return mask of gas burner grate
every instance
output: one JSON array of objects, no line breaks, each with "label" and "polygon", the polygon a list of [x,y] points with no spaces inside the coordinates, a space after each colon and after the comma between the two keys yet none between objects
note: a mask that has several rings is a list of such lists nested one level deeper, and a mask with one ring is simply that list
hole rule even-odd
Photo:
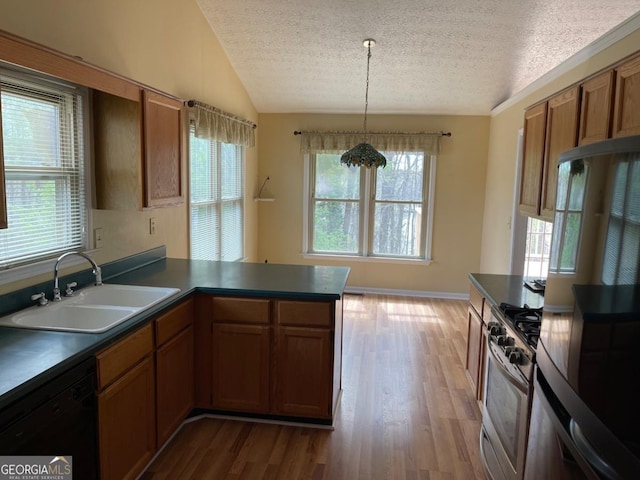
[{"label": "gas burner grate", "polygon": [[536,349],[539,336],[542,317],[542,308],[532,308],[527,305],[519,306],[506,303],[501,303],[499,308],[516,329],[520,332],[530,346]]}]

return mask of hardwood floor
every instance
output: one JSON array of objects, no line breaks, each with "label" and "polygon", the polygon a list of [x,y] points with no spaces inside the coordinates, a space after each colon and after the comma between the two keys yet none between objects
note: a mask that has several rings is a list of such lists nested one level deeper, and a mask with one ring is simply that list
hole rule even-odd
[{"label": "hardwood floor", "polygon": [[478,453],[480,412],[464,372],[467,326],[467,303],[463,301],[370,295],[362,296],[346,295],[344,301],[344,338],[343,393],[333,432],[329,430],[206,418],[185,424],[171,442],[142,476],[142,480],[265,479],[303,479],[318,480],[387,479],[391,480],[484,479]]}]

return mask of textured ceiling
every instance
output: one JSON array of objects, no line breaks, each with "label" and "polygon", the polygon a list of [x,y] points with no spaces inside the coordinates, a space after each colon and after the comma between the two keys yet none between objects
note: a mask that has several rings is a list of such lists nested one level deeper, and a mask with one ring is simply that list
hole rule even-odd
[{"label": "textured ceiling", "polygon": [[372,50],[369,98],[369,113],[436,114],[487,114],[495,107],[640,10],[640,0],[446,0],[439,2],[432,0],[197,0],[199,5],[249,94],[259,113],[354,113],[363,112],[366,74],[366,50],[361,41],[373,37],[378,43]]}]

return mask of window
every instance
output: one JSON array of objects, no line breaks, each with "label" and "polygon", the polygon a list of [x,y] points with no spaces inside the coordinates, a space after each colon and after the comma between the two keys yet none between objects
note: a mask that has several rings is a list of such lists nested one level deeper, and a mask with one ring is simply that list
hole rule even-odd
[{"label": "window", "polygon": [[235,261],[240,260],[244,257],[243,237],[244,197],[243,189],[244,147],[195,136],[195,129],[192,124],[190,131],[190,214],[191,220],[190,233],[191,259]]},{"label": "window", "polygon": [[366,257],[389,257],[407,259],[428,259],[430,254],[430,222],[431,202],[429,196],[433,189],[435,163],[431,156],[425,156],[423,152],[383,152],[388,161],[386,168],[376,169],[349,167],[340,164],[340,154],[309,154],[309,188],[307,242],[306,252],[314,254],[355,255]]},{"label": "window", "polygon": [[524,270],[524,276],[542,279],[546,278],[549,270],[550,244],[551,246],[552,230],[553,224],[536,218],[528,217],[527,224]]},{"label": "window", "polygon": [[85,249],[88,243],[87,210],[86,199],[90,196],[85,189],[85,140],[83,119],[87,93],[82,89],[51,82],[44,79],[7,70],[0,70],[0,82],[8,227],[0,231],[0,267],[12,267],[54,257],[66,251]]},{"label": "window", "polygon": [[586,181],[589,173],[587,165],[581,160],[562,163],[558,169],[558,181],[555,218],[553,228],[554,233],[552,250],[553,255],[550,259],[550,270],[557,273],[575,273],[581,232]]},{"label": "window", "polygon": [[602,276],[602,283],[606,285],[621,284],[634,284],[638,282],[638,268],[640,257],[640,159],[630,154],[628,158],[619,162],[616,167],[607,234],[605,243]]}]

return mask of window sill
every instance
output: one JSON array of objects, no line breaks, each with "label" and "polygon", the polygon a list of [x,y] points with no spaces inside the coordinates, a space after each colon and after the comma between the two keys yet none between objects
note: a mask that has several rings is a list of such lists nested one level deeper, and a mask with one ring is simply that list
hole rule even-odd
[{"label": "window sill", "polygon": [[[47,274],[51,274],[51,285],[53,286],[54,267],[56,262],[56,257],[51,259],[43,260],[28,264],[4,269],[0,271],[0,285],[4,285],[25,280]],[[87,263],[86,259],[75,256],[65,259],[64,264],[64,268],[70,267],[84,263]],[[84,250],[83,253],[88,254],[92,254],[98,250]]]},{"label": "window sill", "polygon": [[392,264],[417,265],[428,265],[434,261],[430,259],[408,258],[385,257],[371,256],[341,255],[310,253],[303,253],[302,255],[304,259],[322,260],[339,261],[356,262],[371,263]]}]

